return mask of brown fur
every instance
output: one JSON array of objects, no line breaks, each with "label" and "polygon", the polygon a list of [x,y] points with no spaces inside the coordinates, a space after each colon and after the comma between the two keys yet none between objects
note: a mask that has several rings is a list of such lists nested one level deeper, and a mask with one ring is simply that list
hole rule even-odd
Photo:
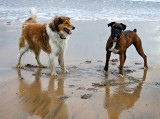
[{"label": "brown fur", "polygon": [[24,22],[27,23],[37,23],[37,20],[31,17],[29,18]]},{"label": "brown fur", "polygon": [[[122,32],[120,37],[121,38],[117,39],[117,43],[115,48],[120,51],[116,54],[119,54],[120,58],[119,56],[120,61],[119,72],[121,74],[123,74],[123,66],[125,62],[126,58],[126,51],[129,46],[133,44],[135,47],[140,56],[144,59],[144,66],[147,68],[148,67],[147,62],[147,56],[144,54],[141,41],[137,34],[136,35],[136,30],[132,31],[126,31]],[[106,52],[107,50],[106,57],[106,61],[105,68],[103,68],[107,71],[108,71],[108,67],[109,61],[111,55],[111,51],[109,50],[113,45],[112,37],[110,36],[107,42],[106,47]],[[122,29],[122,25],[118,23],[114,23],[112,26],[113,27],[114,26],[121,27]],[[112,34],[112,33],[111,31],[111,36]],[[112,32],[112,29],[111,27],[111,29]]]},{"label": "brown fur", "polygon": [[[32,24],[34,23],[34,19],[32,18],[31,20],[29,17],[30,21],[28,20],[27,20],[28,22],[27,23],[25,22],[22,27],[22,33],[19,39],[19,49],[23,47],[24,47],[25,43],[25,40],[27,40],[27,42],[29,45],[30,46],[29,49],[35,52],[35,53],[41,49],[47,53],[51,53],[51,48],[49,44],[49,38],[46,31],[46,24]],[[57,31],[58,32],[64,29],[64,27],[71,28],[73,27],[70,22],[70,21],[68,17],[61,16],[63,17],[55,17],[55,18],[49,25],[49,26],[53,31]],[[62,24],[59,23],[62,22]],[[69,24],[66,24],[67,23]]]},{"label": "brown fur", "polygon": [[50,53],[51,51],[51,49],[49,43],[49,38],[46,32],[46,24],[38,24],[27,23],[23,24],[22,34],[21,34],[19,42],[19,49],[23,47],[24,47],[25,39],[29,45],[29,49],[35,52],[36,53],[37,51],[38,53],[40,49],[41,49],[47,53]]},{"label": "brown fur", "polygon": [[[59,61],[60,61],[59,63],[63,72],[68,72],[68,71],[64,66],[64,58],[63,58],[65,47],[61,46],[63,45],[63,41],[65,42],[66,37],[71,34],[71,30],[75,29],[75,28],[72,24],[71,26],[70,20],[68,17],[62,16],[60,17],[55,17],[53,21],[50,24],[49,22],[49,27],[48,29],[47,24],[37,24],[35,19],[34,18],[30,18],[27,20],[25,22],[22,27],[22,33],[19,39],[19,53],[17,67],[20,68],[21,66],[20,64],[22,55],[28,50],[30,50],[34,52],[36,60],[40,67],[46,67],[41,64],[39,54],[40,56],[40,51],[42,50],[48,54],[50,59],[49,62],[50,62],[51,74],[52,75],[57,75],[55,71],[53,59],[54,60],[54,55],[58,56]],[[60,50],[56,51],[57,54],[52,55],[54,48],[51,49],[51,45],[53,44]],[[52,40],[50,43],[49,40]]]},{"label": "brown fur", "polygon": [[[53,31],[57,31],[58,32],[64,29],[64,27],[71,28],[73,27],[70,22],[70,18],[63,16],[59,17],[55,17],[53,21],[51,21],[53,22],[49,24],[49,27],[52,28]],[[67,23],[67,24],[66,25],[66,23]]]}]

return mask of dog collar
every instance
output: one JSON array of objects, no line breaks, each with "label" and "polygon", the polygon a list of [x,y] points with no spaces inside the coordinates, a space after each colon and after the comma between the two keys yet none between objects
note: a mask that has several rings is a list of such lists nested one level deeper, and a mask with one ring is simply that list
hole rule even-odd
[{"label": "dog collar", "polygon": [[64,37],[62,37],[64,36],[58,33],[61,39],[67,39]]}]

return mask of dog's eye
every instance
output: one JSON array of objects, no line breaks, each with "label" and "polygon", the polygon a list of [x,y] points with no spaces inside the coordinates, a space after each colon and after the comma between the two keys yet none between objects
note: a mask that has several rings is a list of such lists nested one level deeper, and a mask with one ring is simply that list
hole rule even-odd
[{"label": "dog's eye", "polygon": [[68,22],[65,23],[68,24]]}]

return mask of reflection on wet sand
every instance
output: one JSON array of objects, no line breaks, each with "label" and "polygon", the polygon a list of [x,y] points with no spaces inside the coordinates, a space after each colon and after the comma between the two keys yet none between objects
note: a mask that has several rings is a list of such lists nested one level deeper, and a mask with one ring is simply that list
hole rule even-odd
[{"label": "reflection on wet sand", "polygon": [[28,117],[36,116],[47,119],[68,119],[67,108],[65,104],[65,101],[63,100],[58,99],[59,96],[63,96],[64,94],[64,89],[63,85],[64,83],[64,79],[62,79],[58,80],[58,86],[56,90],[54,86],[55,78],[51,77],[49,82],[48,89],[49,90],[42,90],[42,86],[40,78],[40,73],[42,69],[38,68],[36,73],[34,82],[30,83],[26,82],[26,81],[25,77],[24,80],[21,75],[21,71],[22,70],[18,69],[17,70],[19,81],[19,95],[22,100],[23,109],[26,114],[30,116]]},{"label": "reflection on wet sand", "polygon": [[[127,86],[126,85],[122,85],[118,86],[117,92],[113,94],[109,91],[112,91],[110,90],[111,86],[106,86],[105,91],[106,92],[105,97],[105,107],[107,110],[108,114],[108,118],[111,119],[119,119],[120,114],[125,110],[129,110],[128,109],[133,107],[136,101],[140,98],[140,94],[141,92],[142,86],[146,78],[147,70],[144,70],[143,76],[143,80],[137,84],[138,85],[134,88],[132,88],[133,90],[133,92],[122,91],[122,89],[126,89]],[[106,78],[108,78],[107,76]]]}]

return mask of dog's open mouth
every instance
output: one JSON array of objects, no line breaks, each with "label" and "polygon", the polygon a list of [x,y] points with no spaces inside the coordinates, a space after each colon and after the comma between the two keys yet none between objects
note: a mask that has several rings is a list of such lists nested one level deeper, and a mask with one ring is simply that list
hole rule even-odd
[{"label": "dog's open mouth", "polygon": [[69,35],[73,33],[69,30],[70,29],[64,28],[64,30],[68,35],[69,33]]}]

